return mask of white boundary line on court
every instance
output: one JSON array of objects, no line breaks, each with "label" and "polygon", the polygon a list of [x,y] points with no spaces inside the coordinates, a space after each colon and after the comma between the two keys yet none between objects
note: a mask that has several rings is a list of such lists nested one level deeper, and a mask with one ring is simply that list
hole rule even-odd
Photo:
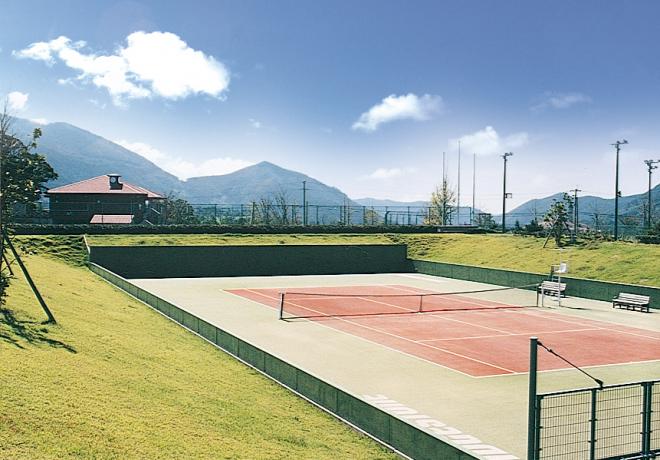
[{"label": "white boundary line on court", "polygon": [[[334,318],[362,328],[367,329],[386,335],[414,344],[437,350],[449,354],[493,368],[499,369],[511,373],[515,373],[515,371],[499,366],[492,364],[451,351],[443,349],[426,344],[417,342],[413,340],[377,329],[372,327],[367,326],[339,317],[332,317]],[[317,313],[321,314],[323,313],[311,308],[291,303],[300,308]],[[368,339],[364,339],[370,342],[380,345],[380,343]],[[264,297],[270,297],[269,295],[263,294]],[[408,354],[408,353],[397,350],[398,352]],[[353,334],[348,333],[356,337],[360,337]],[[275,298],[271,297],[272,300],[278,300]],[[315,323],[319,321],[311,321]]]},{"label": "white boundary line on court", "polygon": [[[395,349],[390,346],[378,343],[363,337],[358,336],[345,331],[328,326],[319,321],[309,321],[307,320],[303,323],[310,325],[322,327],[330,330],[336,333],[338,333],[381,347],[405,356],[424,362],[428,364],[452,371],[471,378],[480,378],[452,368],[406,352],[401,350]],[[264,307],[272,309],[272,307],[252,299],[228,292],[228,293],[237,297],[244,301],[253,303],[263,308]],[[219,290],[226,292],[222,289]]]},{"label": "white boundary line on court", "polygon": [[[312,322],[342,333],[382,346],[391,350],[459,373],[474,378],[483,379],[481,378],[500,377],[510,375],[523,375],[529,372],[523,372],[513,371],[496,365],[487,363],[461,354],[430,345],[428,347],[469,360],[481,363],[489,367],[501,369],[507,372],[506,374],[497,374],[482,376],[475,376],[458,370],[414,355],[368,339],[360,336],[321,324],[317,321],[310,321]],[[589,328],[583,330],[603,330],[613,332],[625,333],[636,336],[658,340],[657,338],[618,330],[581,323],[580,321],[568,321],[568,319],[556,318],[552,318],[558,321],[580,326],[588,326]],[[339,317],[335,318],[363,328],[368,329],[406,341],[420,345],[428,345],[424,341],[415,341],[410,339],[386,332],[374,327],[370,327]],[[587,366],[580,366],[584,368],[593,368],[654,362],[659,360],[645,360],[643,361],[631,361],[616,363]],[[431,317],[440,319],[444,319],[466,324],[471,326],[490,329],[500,332],[499,330],[485,326],[448,318],[444,318],[439,315],[434,315],[433,312],[429,312]],[[530,314],[537,317],[542,316],[535,312],[528,310],[521,310],[517,308],[512,308],[506,312],[520,314]],[[531,333],[504,333],[504,335],[497,335],[492,337],[527,335]],[[273,300],[278,300],[271,296],[254,291],[251,289],[243,289]],[[569,370],[572,368],[563,368],[544,370],[538,372],[553,372]],[[384,284],[380,286],[387,286],[407,292],[418,293],[404,288]],[[302,308],[315,313],[322,313],[311,308],[306,307],[299,305],[295,306]],[[601,320],[591,320],[578,317],[574,319],[590,322],[597,322]],[[568,331],[547,331],[548,334],[560,334]],[[549,313],[553,316],[567,316],[553,311]],[[605,321],[601,321],[604,323],[627,327],[616,323]],[[436,340],[461,340],[459,339],[433,339]],[[482,313],[485,311],[475,311],[474,313]],[[240,298],[251,301],[239,295]],[[263,305],[256,301],[252,302]],[[574,316],[568,316],[570,319]]]}]

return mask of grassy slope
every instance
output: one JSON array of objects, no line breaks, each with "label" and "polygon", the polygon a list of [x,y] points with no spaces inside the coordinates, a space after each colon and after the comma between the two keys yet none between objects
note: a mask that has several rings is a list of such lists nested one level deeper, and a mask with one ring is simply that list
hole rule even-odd
[{"label": "grassy slope", "polygon": [[[375,235],[145,235],[93,236],[89,237],[90,244],[105,245],[145,245],[268,244],[317,244],[340,243],[406,243],[409,247],[409,255],[414,258],[543,273],[548,273],[550,265],[558,263],[560,256],[551,243],[544,250],[543,239],[510,235],[495,235],[431,234],[417,235],[395,234],[379,234]],[[562,251],[561,259],[568,260],[572,276],[627,283],[660,286],[660,246],[618,242],[592,242],[567,248]]]},{"label": "grassy slope", "polygon": [[[56,257],[31,256],[26,258],[32,274],[58,320],[58,325],[42,325],[43,316],[23,279],[16,279],[11,286],[6,308],[0,312],[0,458],[118,458],[316,458],[395,458],[373,442],[347,427],[101,280],[85,268],[73,266],[84,258],[77,250],[68,250]],[[21,241],[23,246],[32,248],[57,247],[61,244],[55,236]]]}]

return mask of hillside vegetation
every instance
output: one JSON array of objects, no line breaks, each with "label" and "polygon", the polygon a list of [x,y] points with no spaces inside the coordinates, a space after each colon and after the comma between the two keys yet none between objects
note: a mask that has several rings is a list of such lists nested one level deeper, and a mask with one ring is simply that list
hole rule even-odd
[{"label": "hillside vegetation", "polygon": [[58,321],[57,325],[42,324],[44,316],[22,278],[13,279],[5,308],[0,309],[0,374],[2,378],[0,405],[0,459],[54,459],[77,458],[119,459],[134,458],[210,458],[278,459],[301,458],[328,459],[387,459],[396,457],[373,442],[135,300],[78,265],[84,260],[80,238],[69,240],[58,237],[26,238],[19,243],[22,247],[48,256],[26,255],[26,262]]},{"label": "hillside vegetation", "polygon": [[550,242],[547,248],[543,248],[544,239],[512,235],[421,234],[318,234],[314,235],[283,234],[279,235],[98,235],[87,237],[90,245],[214,245],[297,244],[331,244],[335,243],[370,244],[407,243],[409,257],[420,259],[542,273],[548,273],[551,265],[556,264],[561,260],[569,262],[570,276],[625,283],[660,286],[660,246],[622,242],[584,242],[558,251]]}]

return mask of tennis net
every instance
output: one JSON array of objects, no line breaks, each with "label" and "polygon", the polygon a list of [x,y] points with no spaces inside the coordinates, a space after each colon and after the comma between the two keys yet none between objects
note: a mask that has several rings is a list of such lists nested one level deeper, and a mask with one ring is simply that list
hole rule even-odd
[{"label": "tennis net", "polygon": [[[527,290],[537,287],[536,283],[522,286],[448,292],[433,292],[429,291],[411,292],[411,287],[381,286],[371,288],[359,287],[312,288],[299,291],[284,291],[279,293],[279,319],[314,318],[356,316],[393,315],[440,312],[445,311],[513,309],[525,307],[518,305],[512,305],[501,301],[484,299],[482,294],[518,290]],[[407,292],[398,293],[397,290]]]}]

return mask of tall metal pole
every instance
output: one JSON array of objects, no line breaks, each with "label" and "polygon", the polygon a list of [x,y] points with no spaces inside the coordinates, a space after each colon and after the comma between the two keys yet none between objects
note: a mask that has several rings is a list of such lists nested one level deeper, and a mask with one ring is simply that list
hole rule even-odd
[{"label": "tall metal pole", "polygon": [[619,156],[621,145],[627,144],[629,142],[624,139],[621,141],[617,141],[611,145],[615,146],[616,152],[616,161],[615,184],[615,204],[614,227],[614,241],[618,240],[618,201],[621,194],[619,187]]},{"label": "tall metal pole", "polygon": [[306,180],[302,180],[303,188],[302,202],[303,210],[303,226],[307,226],[307,215],[306,186]]},{"label": "tall metal pole", "polygon": [[659,167],[654,165],[657,163],[660,163],[660,160],[644,160],[644,162],[648,168],[648,193],[647,216],[647,229],[650,230],[652,223],[652,171]]},{"label": "tall metal pole", "polygon": [[472,222],[470,222],[473,226],[475,222],[475,213],[476,191],[476,153],[473,153],[473,166],[472,195],[471,221]]},{"label": "tall metal pole", "polygon": [[458,144],[458,169],[457,192],[457,225],[461,225],[460,218],[460,207],[461,203],[460,199],[461,197],[461,142],[459,139]]},{"label": "tall metal pole", "polygon": [[537,373],[537,361],[538,337],[530,337],[530,362],[529,377],[528,400],[528,444],[527,459],[532,460],[536,458],[536,419]]},{"label": "tall metal pole", "polygon": [[572,242],[575,242],[577,235],[579,223],[578,196],[577,194],[583,190],[577,189],[570,190],[569,192],[573,192],[574,201],[573,206],[573,223]]},{"label": "tall metal pole", "polygon": [[508,157],[514,154],[511,152],[505,152],[502,156],[504,161],[503,184],[503,193],[502,216],[502,233],[506,233],[506,202],[507,196],[506,187],[507,171],[507,167]]},{"label": "tall metal pole", "polygon": [[441,221],[443,226],[447,225],[446,224],[446,204],[447,199],[446,190],[446,154],[447,153],[443,152],[443,157],[442,180],[442,191],[443,195],[442,208],[442,214]]}]

